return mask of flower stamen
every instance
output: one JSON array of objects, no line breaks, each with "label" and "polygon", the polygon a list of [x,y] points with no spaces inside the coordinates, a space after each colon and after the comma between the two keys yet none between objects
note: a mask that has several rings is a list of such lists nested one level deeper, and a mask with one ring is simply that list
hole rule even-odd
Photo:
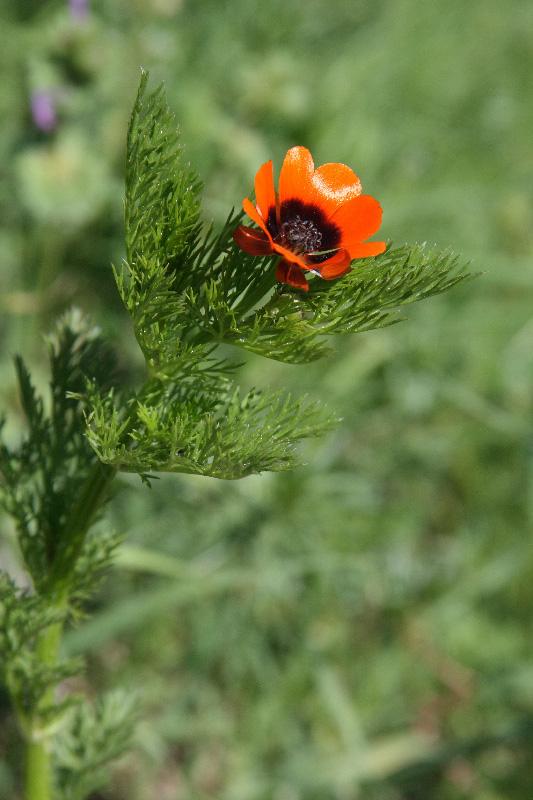
[{"label": "flower stamen", "polygon": [[289,220],[282,223],[281,228],[281,234],[284,241],[289,245],[291,249],[298,253],[304,252],[311,253],[316,252],[320,247],[322,240],[322,233],[316,227],[313,221],[303,219],[298,215],[295,216]]}]

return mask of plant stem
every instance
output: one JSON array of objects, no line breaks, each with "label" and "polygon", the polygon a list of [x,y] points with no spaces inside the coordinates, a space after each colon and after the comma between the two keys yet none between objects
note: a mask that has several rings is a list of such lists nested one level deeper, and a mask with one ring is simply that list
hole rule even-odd
[{"label": "plant stem", "polygon": [[[106,498],[111,484],[117,472],[116,468],[97,461],[93,467],[71,513],[63,532],[63,541],[49,575],[45,591],[51,605],[59,610],[64,610],[67,605],[72,574],[84,543],[86,535],[100,507]],[[53,773],[51,755],[51,733],[41,728],[39,708],[29,727],[26,757],[26,770],[25,775],[26,789],[25,800],[52,800],[53,782]],[[48,626],[38,636],[35,653],[40,663],[53,668],[58,663],[63,621]],[[54,705],[54,690],[51,686],[43,696],[39,706],[43,709]]]},{"label": "plant stem", "polygon": [[25,800],[51,800],[51,790],[52,774],[50,757],[50,753],[47,748],[45,741],[32,741],[27,744],[26,759],[26,789]]},{"label": "plant stem", "polygon": [[[34,726],[31,730],[26,752],[26,789],[25,800],[52,800],[52,780],[51,747],[50,735]],[[57,622],[43,630],[40,635],[36,647],[36,655],[42,663],[51,666],[57,664],[62,628],[62,622]],[[47,705],[53,703],[54,699],[53,688],[49,688],[43,698],[42,703]]]}]

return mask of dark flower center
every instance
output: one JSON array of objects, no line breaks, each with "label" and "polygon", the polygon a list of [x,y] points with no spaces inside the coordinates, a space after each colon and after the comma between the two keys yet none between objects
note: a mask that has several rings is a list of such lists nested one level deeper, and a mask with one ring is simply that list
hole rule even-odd
[{"label": "dark flower center", "polygon": [[280,225],[276,236],[272,230],[272,236],[297,254],[313,254],[321,251],[321,255],[314,255],[312,259],[313,263],[318,263],[330,257],[331,252],[341,246],[341,231],[332,221],[328,219],[322,209],[312,203],[307,203],[298,198],[291,198],[282,203],[280,209]]},{"label": "dark flower center", "polygon": [[317,228],[314,222],[310,220],[302,219],[298,214],[281,224],[281,232],[282,236],[292,248],[299,252],[304,252],[311,253],[320,249],[322,238],[322,234]]}]

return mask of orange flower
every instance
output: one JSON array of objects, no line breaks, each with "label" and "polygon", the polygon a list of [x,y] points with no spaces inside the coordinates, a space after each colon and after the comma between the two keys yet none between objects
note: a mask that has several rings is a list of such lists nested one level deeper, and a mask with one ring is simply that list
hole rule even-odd
[{"label": "orange flower", "polygon": [[247,198],[243,202],[243,210],[262,230],[240,225],[232,235],[240,248],[251,255],[277,254],[282,256],[275,274],[279,281],[304,290],[310,289],[303,270],[309,271],[327,280],[338,278],[350,271],[350,264],[353,259],[377,255],[385,250],[386,242],[364,242],[367,238],[375,234],[381,223],[382,211],[380,205],[373,197],[361,194],[361,184],[351,169],[343,164],[329,163],[315,170],[312,156],[306,148],[298,146],[289,150],[282,165],[278,195],[274,189],[272,161],[267,162],[258,170],[255,180],[256,207]]}]

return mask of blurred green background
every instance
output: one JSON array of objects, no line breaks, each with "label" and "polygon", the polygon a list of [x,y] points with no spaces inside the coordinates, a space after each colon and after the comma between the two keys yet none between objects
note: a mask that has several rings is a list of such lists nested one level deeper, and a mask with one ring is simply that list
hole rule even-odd
[{"label": "blurred green background", "polygon": [[[529,0],[227,0],[70,0],[4,0],[0,8],[0,310],[0,395],[15,437],[21,427],[11,358],[16,351],[27,357],[44,389],[47,380],[40,334],[72,302],[91,315],[118,347],[125,371],[134,379],[142,365],[109,268],[123,257],[122,207],[125,133],[142,66],[151,72],[152,86],[164,79],[190,158],[205,182],[205,217],[219,223],[251,190],[256,169],[271,156],[278,171],[287,148],[299,143],[311,148],[316,163],[347,162],[384,208],[383,239],[449,245],[486,274],[458,290],[409,308],[408,323],[336,341],[337,356],[309,367],[290,367],[252,358],[242,372],[243,382],[310,392],[344,417],[336,434],[302,448],[307,466],[292,474],[256,476],[234,484],[190,476],[163,478],[149,491],[132,478],[110,507],[107,524],[132,531],[116,565],[93,603],[94,616],[70,633],[65,646],[88,659],[87,681],[77,687],[89,695],[122,684],[141,691],[144,707],[135,756],[123,759],[103,800],[462,800],[531,800],[533,779],[532,546],[533,486],[533,193],[533,6]],[[0,797],[19,798],[21,748],[5,695],[0,695]],[[19,571],[9,519],[1,520],[1,561],[16,575]]]}]

